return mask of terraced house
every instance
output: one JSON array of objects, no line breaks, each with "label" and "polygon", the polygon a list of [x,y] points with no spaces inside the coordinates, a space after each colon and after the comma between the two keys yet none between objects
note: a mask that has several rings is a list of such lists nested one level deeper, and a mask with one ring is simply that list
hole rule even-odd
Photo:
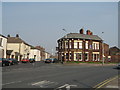
[{"label": "terraced house", "polygon": [[8,38],[7,45],[7,58],[14,58],[20,61],[21,59],[25,58],[29,58],[30,50],[31,46],[20,38],[18,34],[17,33],[16,37],[11,37],[9,34],[7,38]]},{"label": "terraced house", "polygon": [[0,34],[0,58],[6,58],[6,54],[7,44],[7,37],[4,36]]},{"label": "terraced house", "polygon": [[102,61],[103,55],[102,56],[103,48],[102,50],[103,44],[102,42],[104,41],[98,36],[97,35],[93,35],[93,33],[89,30],[86,31],[86,34],[84,34],[84,30],[82,29],[80,29],[79,33],[70,33],[61,38],[57,41],[58,43],[58,48],[57,46],[58,54],[58,58],[59,60],[68,61],[74,61],[89,62],[99,62],[101,59]]}]

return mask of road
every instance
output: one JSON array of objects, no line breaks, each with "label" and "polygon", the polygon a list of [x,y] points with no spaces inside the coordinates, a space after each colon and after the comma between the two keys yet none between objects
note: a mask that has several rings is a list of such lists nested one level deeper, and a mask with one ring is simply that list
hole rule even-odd
[{"label": "road", "polygon": [[114,69],[115,66],[101,66],[77,65],[73,65],[55,64],[46,64],[41,62],[37,62],[35,63],[21,63],[18,65],[7,66],[2,68],[2,87],[5,88],[54,88],[54,90],[58,90],[61,88],[68,88],[70,90],[69,88],[92,88],[96,85],[103,81],[107,79],[115,76],[118,75],[118,70]]}]

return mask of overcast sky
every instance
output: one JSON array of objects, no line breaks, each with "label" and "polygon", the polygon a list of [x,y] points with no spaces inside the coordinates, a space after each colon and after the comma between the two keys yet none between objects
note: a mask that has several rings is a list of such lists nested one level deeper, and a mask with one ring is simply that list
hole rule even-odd
[{"label": "overcast sky", "polygon": [[[118,46],[118,3],[116,2],[84,2],[86,3],[80,2],[74,2],[76,3],[70,2],[61,2],[57,3],[53,2],[44,2],[46,3],[40,2],[29,2],[25,3],[25,2],[12,3],[7,2],[3,2],[2,5],[2,24],[3,26],[2,31],[3,35],[7,36],[9,33],[11,36],[15,36],[18,33],[22,39],[26,41],[28,43],[34,46],[40,45],[44,47],[47,51],[51,53],[53,48],[54,52],[55,52],[55,48],[57,45],[57,40],[65,35],[66,33],[62,30],[63,28],[67,30],[67,33],[77,33],[79,32],[80,28],[84,27],[85,31],[89,28],[93,33],[93,34],[97,35],[104,39],[104,42],[110,45],[110,47],[113,46]],[[104,34],[101,33],[104,32]]]}]

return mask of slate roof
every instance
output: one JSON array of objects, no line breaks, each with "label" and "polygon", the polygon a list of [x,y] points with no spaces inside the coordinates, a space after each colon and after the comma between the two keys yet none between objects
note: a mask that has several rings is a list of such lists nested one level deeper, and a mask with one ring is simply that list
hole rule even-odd
[{"label": "slate roof", "polygon": [[100,40],[101,42],[102,39],[96,35],[89,35],[77,33],[70,33],[65,36],[60,39],[69,38],[71,38],[76,39],[74,38],[83,39],[96,40]]},{"label": "slate roof", "polygon": [[30,45],[21,39],[22,38],[16,37],[6,37],[8,38],[7,43],[25,43],[25,44],[30,46]]}]

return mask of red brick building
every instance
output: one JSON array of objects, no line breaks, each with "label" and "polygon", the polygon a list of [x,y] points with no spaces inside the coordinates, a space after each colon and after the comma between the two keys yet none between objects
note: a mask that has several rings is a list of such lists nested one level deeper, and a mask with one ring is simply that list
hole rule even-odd
[{"label": "red brick building", "polygon": [[[57,52],[58,50],[58,58],[59,60],[68,61],[73,61],[88,62],[97,62],[102,61],[103,57],[103,51],[102,47],[103,47],[103,42],[102,44],[103,40],[101,38],[96,35],[92,35],[94,34],[89,30],[86,31],[86,34],[84,34],[84,30],[82,28],[79,33],[70,33],[61,38],[57,41],[58,43]],[[106,47],[104,48],[105,50],[106,48]]]},{"label": "red brick building", "polygon": [[120,61],[120,49],[118,47],[114,46],[115,47],[111,47],[109,50],[109,53],[111,57],[109,62],[114,62],[119,63]]}]

